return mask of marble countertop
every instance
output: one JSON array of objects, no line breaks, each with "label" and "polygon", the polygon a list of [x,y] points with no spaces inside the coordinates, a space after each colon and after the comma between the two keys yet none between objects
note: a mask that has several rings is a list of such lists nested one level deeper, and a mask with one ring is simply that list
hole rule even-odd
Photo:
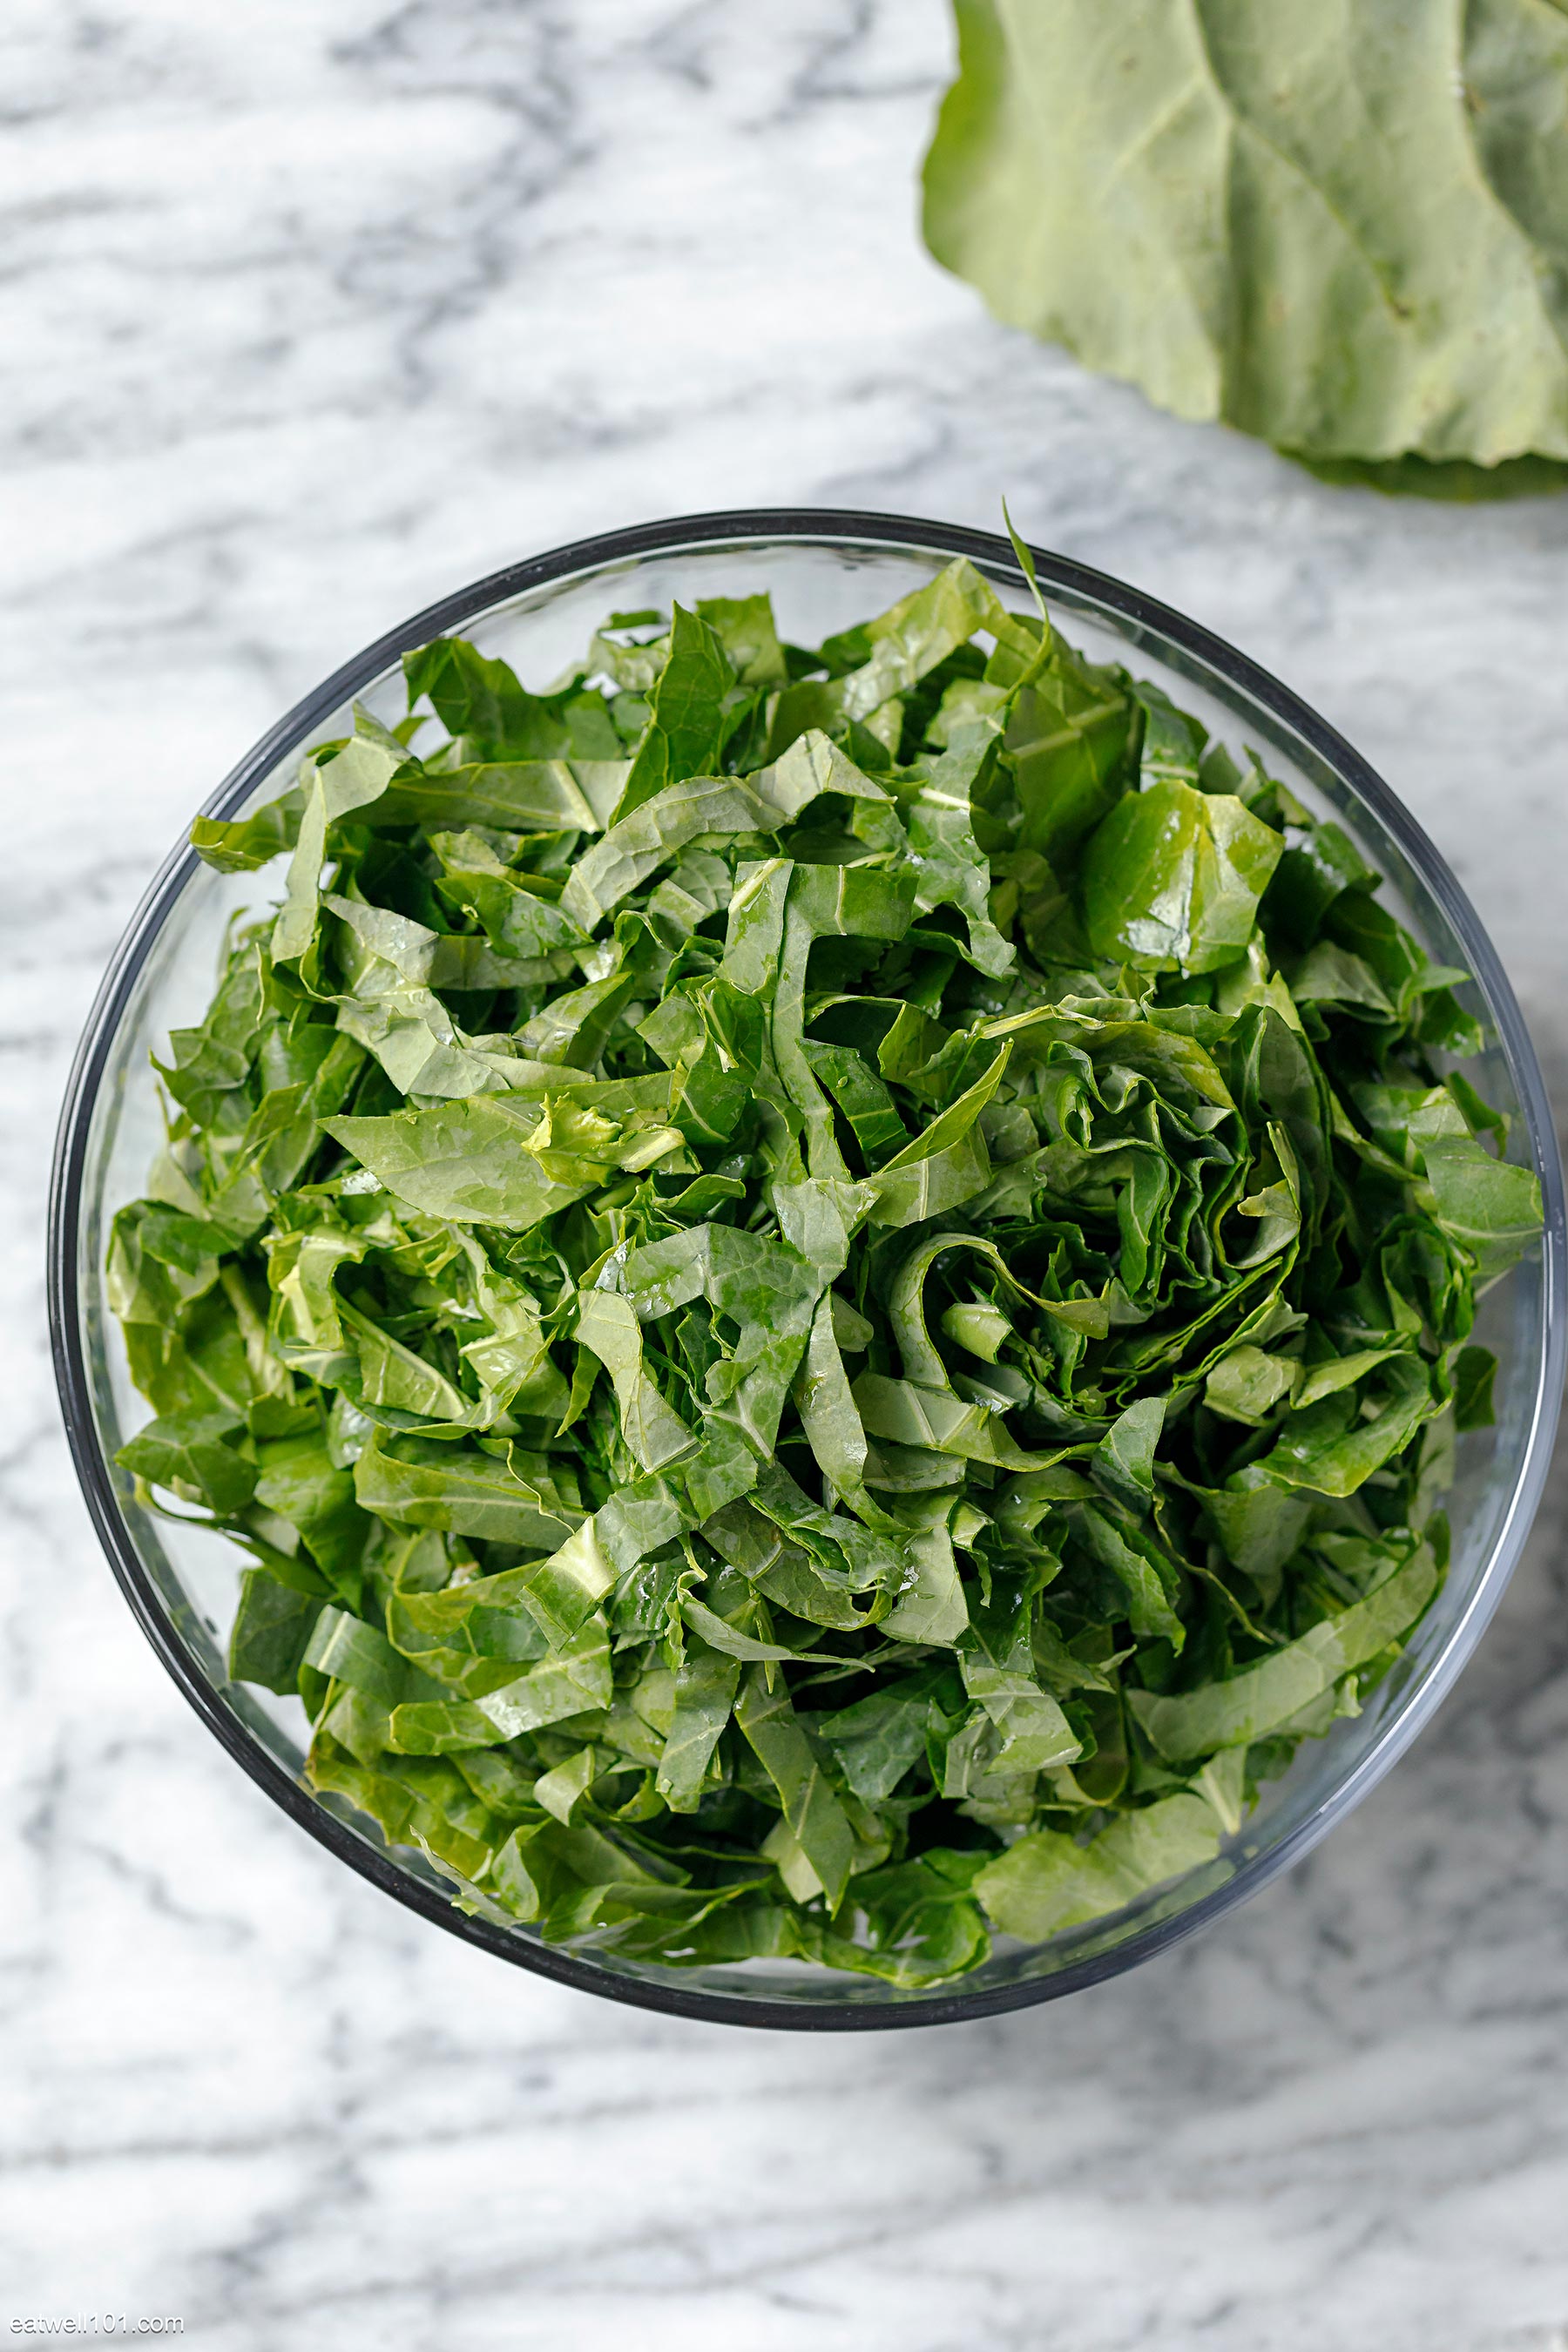
[{"label": "marble countertop", "polygon": [[1067,2005],[926,2034],[817,2041],[701,2027],[612,2008],[508,1970],[403,1912],[304,1839],[217,1750],[135,1632],[95,1545],[65,1456],[42,1334],[41,1233],[48,1139],[69,1052],[101,967],[148,875],[191,812],[263,725],[357,646],[440,593],[519,555],[629,520],[732,503],[866,504],[992,525],[1004,490],[1026,534],[1135,581],[1227,635],[1307,694],[1380,765],[1456,864],[1509,961],[1551,1074],[1568,1063],[1568,702],[1563,649],[1568,500],[1464,509],[1324,488],[1238,436],[1181,425],[990,321],[917,243],[913,174],[949,59],[942,1],[290,0],[219,10],[187,0],[17,0],[0,105],[6,291],[0,350],[5,854],[0,865],[0,2320],[86,2311],[183,2316],[188,2340],[226,2352],[317,2344],[844,2352],[1205,2347],[1205,2352],[1563,2352],[1568,2336],[1568,1486],[1560,1476],[1496,1626],[1433,1730],[1327,1847],[1206,1939]]}]

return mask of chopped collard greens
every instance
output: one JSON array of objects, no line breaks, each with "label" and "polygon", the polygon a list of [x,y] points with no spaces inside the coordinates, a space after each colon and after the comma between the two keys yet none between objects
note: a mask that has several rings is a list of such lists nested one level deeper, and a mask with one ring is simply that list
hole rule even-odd
[{"label": "chopped collard greens", "polygon": [[277,909],[234,930],[207,1016],[168,1041],[168,1150],[112,1234],[111,1296],[153,1421],[119,1454],[144,1497],[226,1530],[244,1557],[231,1675],[303,1701],[313,1727],[307,1777],[436,1864],[468,1907],[567,1944],[677,1965],[793,1956],[918,1987],[975,1969],[994,1933],[1042,1939],[1212,1860],[1268,1779],[1386,1674],[1440,1583],[1452,1430],[1489,1420],[1491,1359],[1468,1342],[1476,1294],[1529,1246],[1542,1215],[1534,1177],[1501,1158],[1505,1125],[1454,1065],[1482,1044],[1455,987],[1392,917],[1351,839],[1123,669],[1092,665],[961,560],[890,609],[808,651],[782,641],[764,595],[611,616],[572,674],[542,694],[458,637],[406,656],[409,719],[318,747],[273,805],[192,836],[222,872],[289,861]]}]

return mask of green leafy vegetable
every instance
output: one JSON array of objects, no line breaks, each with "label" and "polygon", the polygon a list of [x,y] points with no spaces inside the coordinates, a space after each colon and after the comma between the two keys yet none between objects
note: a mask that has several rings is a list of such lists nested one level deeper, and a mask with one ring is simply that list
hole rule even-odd
[{"label": "green leafy vegetable", "polygon": [[1447,497],[1562,487],[1568,467],[1568,20],[1557,0],[1490,0],[1466,9],[1383,0],[1355,9],[1259,9],[1244,0],[1141,0],[1110,13],[1090,0],[955,0],[961,63],[925,166],[925,236],[939,260],[977,287],[998,317],[1057,341],[1184,417],[1227,420],[1340,478]]},{"label": "green leafy vegetable", "polygon": [[1435,1054],[1476,1044],[1457,986],[1387,915],[1353,846],[1146,685],[1092,666],[964,564],[814,653],[782,644],[765,597],[608,622],[580,668],[542,694],[459,639],[407,656],[411,718],[428,701],[447,738],[417,754],[365,713],[271,808],[195,836],[222,871],[289,859],[280,909],[234,932],[207,1016],[168,1042],[169,1139],[150,1192],[116,1217],[108,1275],[134,1375],[156,1415],[119,1456],[143,1493],[230,1533],[244,1566],[229,1671],[309,1710],[309,1777],[424,1853],[468,1904],[550,1937],[680,1965],[790,1956],[918,1987],[979,1967],[994,1934],[1048,1937],[1211,1862],[1267,1778],[1386,1672],[1438,1587],[1446,1433],[1489,1419],[1493,1359],[1469,1341],[1475,1294],[1532,1243],[1541,1203],[1496,1111]]}]

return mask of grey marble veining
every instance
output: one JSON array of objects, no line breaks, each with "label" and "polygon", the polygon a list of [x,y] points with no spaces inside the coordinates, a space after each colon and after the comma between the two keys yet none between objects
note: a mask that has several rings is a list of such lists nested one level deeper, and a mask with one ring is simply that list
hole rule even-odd
[{"label": "grey marble veining", "polygon": [[988,2025],[869,2040],[798,2040],[654,2021],[511,1973],[401,1912],[310,1845],[226,1762],[168,1684],[114,1593],[66,1466],[42,1342],[40,1245],[47,1139],[72,1043],[118,929],[179,825],[261,727],[356,646],[439,593],[521,553],[641,516],[734,503],[863,503],[991,524],[1004,490],[1028,534],[1134,580],[1231,636],[1313,699],[1385,771],[1457,866],[1508,958],[1551,1070],[1568,1076],[1566,500],[1464,510],[1327,490],[1237,436],[1184,426],[991,322],[917,244],[913,174],[949,56],[941,0],[290,0],[219,10],[184,0],[14,0],[0,79],[0,587],[5,755],[0,899],[0,2317],[89,2309],[184,2315],[188,2341],[237,2352],[317,2344],[966,2352],[976,2347],[1226,2352],[1561,2352],[1568,2344],[1568,1490],[1561,1476],[1494,1630],[1434,1730],[1326,1848],[1210,1937],[1090,1996]]}]

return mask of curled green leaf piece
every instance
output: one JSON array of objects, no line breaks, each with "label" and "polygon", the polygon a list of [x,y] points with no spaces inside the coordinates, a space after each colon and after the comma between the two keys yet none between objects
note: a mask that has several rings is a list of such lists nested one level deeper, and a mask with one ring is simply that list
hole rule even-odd
[{"label": "curled green leaf piece", "polygon": [[1476,1295],[1534,1240],[1540,1197],[1499,1116],[1447,1058],[1475,1043],[1454,985],[1385,911],[1354,848],[1148,685],[1082,660],[1037,610],[1014,614],[964,562],[814,652],[784,642],[765,596],[608,620],[579,667],[542,692],[457,638],[407,656],[411,706],[429,702],[447,740],[363,714],[274,806],[195,837],[226,873],[288,859],[280,908],[236,931],[206,1017],[168,1040],[169,1139],[146,1197],[116,1216],[107,1270],[133,1375],[155,1415],[119,1456],[145,1502],[228,1532],[242,1567],[229,1671],[308,1709],[310,1777],[446,1875],[462,1904],[548,1938],[684,1967],[787,1957],[921,1987],[983,1966],[995,1936],[1051,1936],[1214,1861],[1267,1778],[1359,1700],[1419,1625],[1444,1555],[1423,1527],[1440,1501],[1452,1429],[1485,1426],[1496,1365],[1470,1339]]}]

